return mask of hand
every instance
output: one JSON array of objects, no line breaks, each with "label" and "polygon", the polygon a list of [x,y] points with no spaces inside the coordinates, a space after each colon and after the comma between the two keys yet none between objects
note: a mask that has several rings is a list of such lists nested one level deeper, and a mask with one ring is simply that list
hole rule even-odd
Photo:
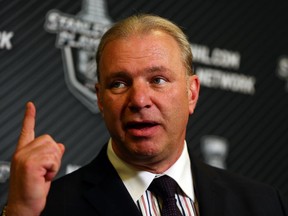
[{"label": "hand", "polygon": [[36,109],[33,103],[29,102],[26,106],[26,110],[24,118],[21,132],[15,152],[12,159],[10,181],[8,198],[7,215],[11,216],[16,215],[21,215],[30,216],[39,215],[44,208],[46,203],[46,198],[49,191],[51,182],[58,172],[60,168],[61,160],[64,153],[64,145],[56,142],[48,135],[43,135],[35,138],[35,127]]}]

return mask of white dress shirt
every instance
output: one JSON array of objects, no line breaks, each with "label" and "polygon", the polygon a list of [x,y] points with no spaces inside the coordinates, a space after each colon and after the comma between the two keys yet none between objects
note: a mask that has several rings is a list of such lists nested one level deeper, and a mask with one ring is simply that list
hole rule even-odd
[{"label": "white dress shirt", "polygon": [[143,216],[154,216],[160,215],[160,211],[159,200],[147,189],[155,177],[161,175],[167,175],[174,179],[178,184],[182,190],[175,196],[177,200],[177,204],[179,208],[183,215],[189,215],[193,216],[196,215],[195,210],[195,198],[193,184],[192,174],[190,164],[190,159],[188,154],[187,145],[185,141],[183,152],[177,161],[167,170],[163,173],[158,175],[147,171],[143,171],[135,169],[130,165],[125,162],[118,157],[113,150],[112,145],[112,140],[110,139],[108,144],[108,148],[107,153],[110,161],[118,173],[123,182],[135,203],[137,205]]}]

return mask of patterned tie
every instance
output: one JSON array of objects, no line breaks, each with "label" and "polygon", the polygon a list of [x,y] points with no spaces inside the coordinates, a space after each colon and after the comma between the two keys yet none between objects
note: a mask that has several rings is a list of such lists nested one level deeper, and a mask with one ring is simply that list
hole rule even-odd
[{"label": "patterned tie", "polygon": [[152,182],[148,189],[152,192],[157,196],[158,196],[163,200],[162,207],[161,215],[164,216],[179,216],[183,215],[181,214],[179,209],[177,206],[175,196],[178,185],[177,184],[173,179],[166,175],[165,175],[158,178],[155,178]]}]

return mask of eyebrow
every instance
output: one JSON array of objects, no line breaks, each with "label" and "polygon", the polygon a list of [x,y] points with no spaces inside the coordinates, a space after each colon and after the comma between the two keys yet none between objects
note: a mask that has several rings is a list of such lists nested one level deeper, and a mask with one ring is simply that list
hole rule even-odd
[{"label": "eyebrow", "polygon": [[144,71],[149,73],[160,72],[166,72],[171,70],[163,66],[151,66],[153,67],[149,67],[145,69],[144,70]]},{"label": "eyebrow", "polygon": [[115,72],[111,74],[108,78],[111,79],[121,77],[125,78],[123,77],[129,77],[129,75],[124,71],[117,71],[119,72]]},{"label": "eyebrow", "polygon": [[[144,69],[144,72],[146,72],[150,74],[156,73],[159,72],[169,72],[170,70],[170,69],[163,66],[151,66],[153,67],[148,67]],[[120,78],[130,78],[130,77],[129,73],[128,73],[124,71],[117,71],[119,72],[115,72],[108,77],[107,76],[108,81],[109,79]]]},{"label": "eyebrow", "polygon": [[[150,67],[144,68],[144,72],[150,73],[161,72],[166,72],[170,71],[170,69],[163,66],[152,66]],[[124,71],[119,71],[114,73],[110,76],[113,78],[114,77],[123,77],[130,76]]]}]

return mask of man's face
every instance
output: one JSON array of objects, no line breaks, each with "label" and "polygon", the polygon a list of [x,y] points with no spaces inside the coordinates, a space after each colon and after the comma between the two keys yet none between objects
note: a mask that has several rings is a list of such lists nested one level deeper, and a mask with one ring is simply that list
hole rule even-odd
[{"label": "man's face", "polygon": [[151,33],[143,35],[134,35],[124,39],[118,39],[110,42],[105,46],[99,64],[101,73],[99,82],[96,86],[98,101],[98,105],[104,116],[105,122],[112,138],[112,145],[115,152],[118,156],[128,163],[137,167],[154,172],[163,172],[173,164],[179,157],[183,149],[186,130],[189,114],[193,113],[198,98],[199,88],[199,84],[197,76],[187,76],[186,72],[178,45],[172,36],[160,31],[152,31]]}]

